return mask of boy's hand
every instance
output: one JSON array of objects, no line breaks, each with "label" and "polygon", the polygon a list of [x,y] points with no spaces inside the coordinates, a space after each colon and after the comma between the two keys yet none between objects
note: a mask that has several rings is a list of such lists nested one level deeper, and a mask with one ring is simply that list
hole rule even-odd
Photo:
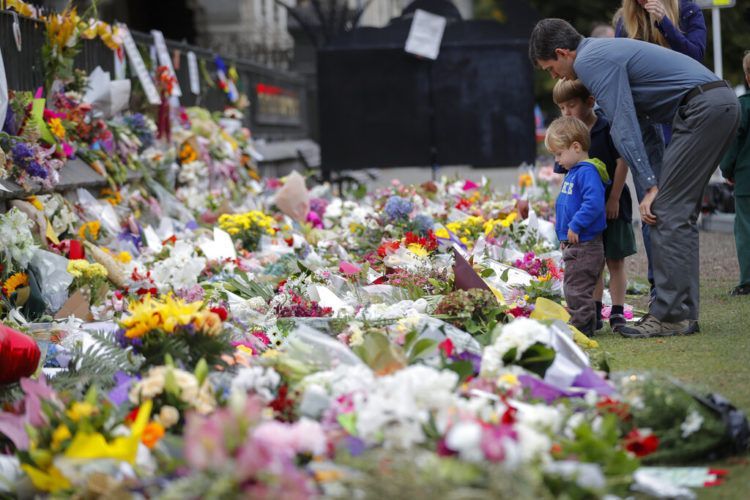
[{"label": "boy's hand", "polygon": [[612,195],[611,194],[606,204],[606,216],[609,220],[618,218],[619,213],[619,198],[617,198]]},{"label": "boy's hand", "polygon": [[571,230],[572,229],[569,229],[567,234],[568,242],[571,244],[578,244],[579,242],[579,235]]}]

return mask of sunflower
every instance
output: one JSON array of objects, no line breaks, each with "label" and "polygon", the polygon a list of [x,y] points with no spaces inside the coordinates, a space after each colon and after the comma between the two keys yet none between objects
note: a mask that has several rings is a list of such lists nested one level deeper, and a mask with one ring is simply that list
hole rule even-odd
[{"label": "sunflower", "polygon": [[60,119],[56,117],[49,120],[48,125],[50,130],[55,137],[59,139],[64,139],[66,135],[66,131]]},{"label": "sunflower", "polygon": [[22,272],[18,272],[10,276],[5,282],[2,287],[3,294],[7,297],[9,297],[18,289],[29,285],[28,275]]}]

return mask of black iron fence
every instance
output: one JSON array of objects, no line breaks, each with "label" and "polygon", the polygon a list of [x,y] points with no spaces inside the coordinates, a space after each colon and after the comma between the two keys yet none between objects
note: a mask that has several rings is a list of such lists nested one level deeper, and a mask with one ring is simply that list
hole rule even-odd
[{"label": "black iron fence", "polygon": [[[227,67],[235,67],[239,76],[238,91],[247,96],[250,102],[250,108],[245,110],[245,124],[250,127],[255,137],[271,140],[289,140],[309,137],[306,83],[302,77],[293,73],[266,67],[241,58],[223,57]],[[44,22],[13,15],[9,12],[0,12],[0,43],[9,89],[34,91],[45,83],[41,57],[46,36]],[[166,44],[175,62],[175,71],[182,90],[181,104],[188,106],[200,105],[212,111],[222,111],[229,103],[227,96],[216,85],[216,66],[214,61],[216,54],[203,48],[167,39]],[[83,40],[82,50],[75,59],[75,67],[90,72],[98,66],[114,75],[116,55],[99,40]],[[189,51],[194,52],[199,63],[211,76],[214,84],[211,88],[200,74],[201,89],[199,96],[190,92],[188,56]],[[154,40],[150,34],[132,32],[133,38],[148,66]],[[140,86],[138,80],[127,70],[135,89]]]}]

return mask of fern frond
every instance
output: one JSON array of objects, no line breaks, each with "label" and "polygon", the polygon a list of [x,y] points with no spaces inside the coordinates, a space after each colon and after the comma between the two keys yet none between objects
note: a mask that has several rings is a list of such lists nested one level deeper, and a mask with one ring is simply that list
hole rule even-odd
[{"label": "fern frond", "polygon": [[70,392],[77,396],[83,396],[90,386],[94,386],[105,391],[114,387],[115,383],[114,375],[119,371],[131,373],[138,370],[143,362],[143,358],[135,353],[130,349],[124,349],[119,345],[111,334],[99,332],[89,332],[96,343],[84,350],[82,343],[76,345],[67,369],[51,379],[50,383],[58,392]]}]

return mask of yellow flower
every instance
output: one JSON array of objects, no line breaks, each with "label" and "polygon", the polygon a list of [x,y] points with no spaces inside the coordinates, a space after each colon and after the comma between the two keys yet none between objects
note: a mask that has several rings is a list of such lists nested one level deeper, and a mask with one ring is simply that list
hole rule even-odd
[{"label": "yellow flower", "polygon": [[100,191],[102,196],[106,196],[105,200],[113,206],[119,205],[122,201],[122,195],[118,190],[114,190],[109,188],[105,188]]},{"label": "yellow flower", "polygon": [[64,127],[60,118],[54,117],[48,122],[48,126],[50,130],[55,137],[59,139],[65,139],[66,131]]},{"label": "yellow flower", "polygon": [[279,357],[280,356],[280,352],[278,350],[274,349],[269,349],[265,351],[264,351],[262,355],[261,356],[262,358],[271,359],[275,359]]},{"label": "yellow flower", "polygon": [[44,211],[44,207],[42,203],[40,202],[36,196],[31,196],[26,199],[26,201],[33,205],[36,209],[40,211]]},{"label": "yellow flower", "polygon": [[498,384],[511,386],[515,386],[519,384],[519,380],[518,379],[515,375],[508,373],[506,373],[499,377],[498,382]]},{"label": "yellow flower", "polygon": [[32,7],[25,2],[21,0],[7,0],[6,5],[7,9],[13,9],[21,15],[27,17],[34,17],[35,12],[33,7]]},{"label": "yellow flower", "polygon": [[129,252],[125,251],[121,251],[116,257],[116,258],[119,262],[124,263],[126,264],[131,262],[132,260],[132,256]]},{"label": "yellow flower", "polygon": [[439,228],[441,229],[436,230],[434,234],[435,234],[436,238],[447,239],[451,238],[450,237],[448,230],[444,228]]},{"label": "yellow flower", "polygon": [[518,216],[518,212],[511,212],[506,218],[501,221],[500,222],[501,225],[506,228],[510,227],[510,226],[515,220]]},{"label": "yellow flower", "polygon": [[[155,299],[148,295],[141,301],[132,301],[129,305],[128,310],[130,314],[121,320],[121,325],[125,330],[125,335],[128,339],[141,337],[153,330],[160,329],[172,334],[176,328],[192,323],[196,318],[203,304],[202,302],[187,303],[171,296],[166,296],[163,300]],[[211,323],[210,327],[215,326]]]},{"label": "yellow flower", "polygon": [[252,356],[254,355],[253,349],[250,347],[243,345],[237,345],[236,350],[242,353]]},{"label": "yellow flower", "polygon": [[529,174],[522,174],[519,178],[519,185],[521,188],[530,187],[533,185],[533,179],[531,175]]},{"label": "yellow flower", "polygon": [[91,221],[83,224],[79,229],[78,234],[81,239],[98,240],[101,227],[101,223],[98,221]]},{"label": "yellow flower", "polygon": [[10,276],[5,282],[2,287],[2,292],[6,297],[10,297],[17,289],[22,288],[29,285],[28,277],[26,273],[19,272]]},{"label": "yellow flower", "polygon": [[62,473],[59,469],[53,466],[46,470],[42,470],[27,464],[22,464],[21,468],[28,476],[35,488],[41,491],[54,493],[65,490],[71,487],[71,483]]},{"label": "yellow flower", "polygon": [[77,423],[80,419],[89,417],[96,413],[97,413],[97,409],[92,404],[84,402],[74,402],[70,409],[66,413],[67,417]]},{"label": "yellow flower", "polygon": [[93,279],[100,278],[107,278],[107,271],[105,267],[98,263],[90,263],[85,260],[78,259],[70,261],[67,266],[67,271],[75,278]]},{"label": "yellow flower", "polygon": [[422,257],[427,256],[428,254],[427,250],[421,245],[416,243],[412,243],[407,246],[407,249],[416,255]]},{"label": "yellow flower", "polygon": [[53,451],[58,451],[63,442],[71,438],[73,436],[67,426],[61,423],[53,433],[51,447]]}]

